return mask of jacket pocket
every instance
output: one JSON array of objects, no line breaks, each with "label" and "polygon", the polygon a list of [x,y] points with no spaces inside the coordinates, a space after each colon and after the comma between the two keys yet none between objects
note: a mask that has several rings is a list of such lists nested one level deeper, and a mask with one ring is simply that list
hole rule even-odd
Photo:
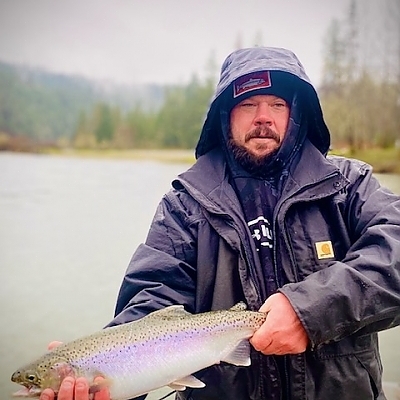
[{"label": "jacket pocket", "polygon": [[302,280],[311,274],[329,267],[334,262],[344,258],[349,246],[348,233],[344,229],[345,225],[337,206],[332,205],[332,201],[330,198],[308,203],[298,203],[289,210],[286,217],[285,228],[288,233],[287,236],[290,243],[290,249],[293,253],[296,267],[298,280]]},{"label": "jacket pocket", "polygon": [[355,356],[358,361],[362,367],[368,375],[370,381],[370,385],[374,395],[374,399],[378,399],[382,391],[382,381],[381,383],[382,369],[380,359],[378,359],[373,351],[367,351],[360,353],[356,353]]},{"label": "jacket pocket", "polygon": [[367,337],[368,340],[361,339],[362,344],[356,339],[350,339],[323,346],[319,349],[309,354],[307,362],[307,393],[314,392],[315,396],[311,395],[308,398],[318,400],[325,400],[328,393],[331,399],[352,400],[369,400],[384,399],[381,387],[381,375],[382,371],[379,357],[376,352],[374,344],[370,337]]}]

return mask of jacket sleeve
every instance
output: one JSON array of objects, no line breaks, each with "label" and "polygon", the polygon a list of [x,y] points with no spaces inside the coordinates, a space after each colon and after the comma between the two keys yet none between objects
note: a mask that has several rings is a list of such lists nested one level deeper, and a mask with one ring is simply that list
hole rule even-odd
[{"label": "jacket sleeve", "polygon": [[313,346],[332,341],[338,341],[345,337],[356,333],[360,335],[390,328],[400,324],[400,201],[399,197],[382,187],[369,169],[365,169],[351,185],[348,190],[346,209],[347,226],[352,243],[344,259],[334,262],[328,267],[311,274],[302,281],[285,285],[281,290],[290,301],[308,333]]},{"label": "jacket sleeve", "polygon": [[115,317],[108,326],[116,325],[138,319],[155,310],[174,304],[183,305],[189,312],[193,312],[194,308],[196,269],[195,271],[196,255],[195,240],[189,228],[188,215],[179,199],[179,195],[171,191],[160,202],[150,227],[146,241],[138,247],[132,257],[122,282],[116,304]]}]

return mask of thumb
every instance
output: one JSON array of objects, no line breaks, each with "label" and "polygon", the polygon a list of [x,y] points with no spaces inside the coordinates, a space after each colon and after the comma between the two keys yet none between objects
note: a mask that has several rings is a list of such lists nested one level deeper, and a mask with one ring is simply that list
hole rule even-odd
[{"label": "thumb", "polygon": [[52,350],[62,344],[62,342],[58,341],[51,341],[53,342],[49,343],[48,348],[48,350]]},{"label": "thumb", "polygon": [[273,298],[271,298],[275,295],[271,295],[270,298],[269,296],[259,310],[261,312],[267,313],[271,310],[273,301]]},{"label": "thumb", "polygon": [[277,305],[281,304],[283,300],[287,302],[288,302],[287,298],[282,293],[278,292],[279,293],[275,293],[268,297],[264,303],[261,307],[259,311],[262,312],[267,313],[271,311],[271,309]]}]

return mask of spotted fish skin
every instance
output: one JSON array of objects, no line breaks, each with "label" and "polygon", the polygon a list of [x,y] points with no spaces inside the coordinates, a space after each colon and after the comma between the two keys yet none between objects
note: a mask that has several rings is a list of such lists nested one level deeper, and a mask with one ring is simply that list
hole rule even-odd
[{"label": "spotted fish skin", "polygon": [[[17,370],[12,376],[11,380],[24,386],[25,390],[16,394],[22,397],[32,397],[40,395],[42,390],[50,386],[57,393],[62,380],[67,376],[86,377],[91,383],[97,375],[105,378],[104,384],[108,386],[112,400],[126,400],[168,385],[177,390],[184,390],[187,386],[201,388],[205,384],[190,374],[222,361],[241,366],[250,365],[250,350],[249,339],[265,320],[267,314],[245,310],[242,302],[228,310],[214,311],[197,314],[191,314],[184,310],[183,306],[172,306],[154,312],[139,320],[105,329],[88,336],[60,345],[34,362]],[[92,384],[91,392],[101,389],[96,384]]]}]

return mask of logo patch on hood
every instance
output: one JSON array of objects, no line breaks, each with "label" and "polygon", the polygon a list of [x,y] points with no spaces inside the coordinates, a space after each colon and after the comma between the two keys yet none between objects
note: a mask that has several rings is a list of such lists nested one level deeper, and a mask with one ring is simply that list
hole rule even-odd
[{"label": "logo patch on hood", "polygon": [[259,89],[271,87],[270,71],[261,71],[259,72],[254,72],[243,76],[239,78],[234,82],[233,89],[233,97],[235,98],[248,92]]}]

